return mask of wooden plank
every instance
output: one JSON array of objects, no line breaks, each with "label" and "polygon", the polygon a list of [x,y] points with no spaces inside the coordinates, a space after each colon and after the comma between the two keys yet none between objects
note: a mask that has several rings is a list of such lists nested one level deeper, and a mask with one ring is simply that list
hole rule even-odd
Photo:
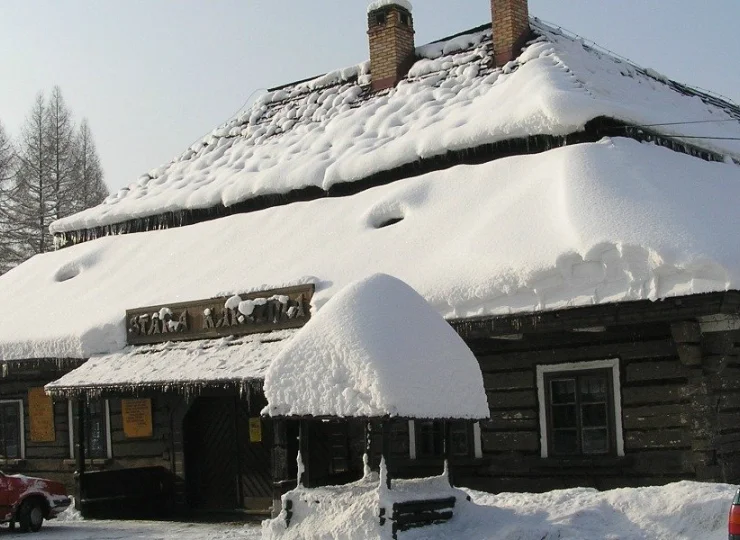
[{"label": "wooden plank", "polygon": [[413,513],[423,511],[437,510],[449,508],[454,508],[456,501],[456,497],[445,497],[447,498],[420,500],[416,500],[397,502],[393,504],[393,509],[394,513]]},{"label": "wooden plank", "polygon": [[536,390],[532,389],[527,390],[505,391],[495,390],[486,392],[490,411],[500,410],[523,409],[537,408],[537,395]]},{"label": "wooden plank", "polygon": [[635,405],[642,405],[687,402],[687,391],[684,384],[677,383],[668,383],[664,384],[643,386],[625,386],[622,390],[622,401],[624,406]]},{"label": "wooden plank", "polygon": [[483,431],[481,434],[482,447],[484,452],[514,452],[518,451],[529,452],[534,452],[539,450],[539,433],[535,432],[493,432]]},{"label": "wooden plank", "polygon": [[[520,368],[530,367],[536,364],[554,364],[610,358],[619,358],[623,360],[633,360],[677,357],[676,346],[670,339],[650,340],[652,341],[588,345],[573,347],[564,347],[504,353],[479,357],[482,371],[487,372],[509,371],[515,368]],[[568,335],[564,334],[563,339],[566,344]]]},{"label": "wooden plank", "polygon": [[628,362],[625,367],[625,380],[628,382],[637,382],[663,380],[686,379],[690,375],[691,371],[679,362],[675,360],[668,360],[666,361],[656,361]]},{"label": "wooden plank", "polygon": [[526,389],[535,387],[535,373],[530,369],[529,371],[522,371],[495,373],[496,374],[487,373],[483,374],[484,386],[487,392],[493,391]]},{"label": "wooden plank", "polygon": [[633,407],[623,408],[623,425],[625,430],[640,430],[657,429],[679,427],[689,425],[691,418],[691,409],[684,404],[667,404],[665,405],[660,405]]},{"label": "wooden plank", "polygon": [[689,448],[691,445],[691,435],[688,429],[673,428],[671,429],[663,429],[643,431],[631,430],[625,432],[625,448],[629,451],[637,451],[641,449],[666,448],[671,449]]},{"label": "wooden plank", "polygon": [[481,428],[490,431],[522,431],[520,430],[534,431],[539,428],[539,412],[533,409],[525,410],[508,411],[495,411],[491,413],[491,418],[487,420],[481,421]]}]

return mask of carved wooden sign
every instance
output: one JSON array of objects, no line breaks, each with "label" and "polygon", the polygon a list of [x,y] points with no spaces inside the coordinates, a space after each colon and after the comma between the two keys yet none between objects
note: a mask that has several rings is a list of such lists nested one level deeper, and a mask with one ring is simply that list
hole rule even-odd
[{"label": "carved wooden sign", "polygon": [[315,288],[312,284],[212,299],[126,310],[127,342],[133,345],[215,338],[223,336],[259,333],[275,330],[302,327],[310,318],[310,304]]}]

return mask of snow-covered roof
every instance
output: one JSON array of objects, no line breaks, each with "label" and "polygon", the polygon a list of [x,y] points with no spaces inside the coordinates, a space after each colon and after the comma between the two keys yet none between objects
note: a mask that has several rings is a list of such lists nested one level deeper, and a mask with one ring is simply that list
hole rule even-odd
[{"label": "snow-covered roof", "polygon": [[338,184],[353,182],[418,160],[509,139],[541,134],[562,136],[583,130],[590,119],[609,117],[679,138],[740,161],[740,140],[720,140],[740,136],[740,108],[669,81],[653,70],[646,70],[592,48],[534,19],[531,24],[540,37],[528,46],[518,59],[500,69],[492,69],[490,27],[417,48],[418,60],[398,87],[376,95],[369,90],[369,63],[330,73],[316,79],[288,86],[263,95],[252,108],[225,123],[173,161],[155,169],[106,199],[101,205],[52,223],[52,232],[82,230],[170,212],[232,205],[263,195],[279,194],[310,187],[326,190]]},{"label": "snow-covered roof", "polygon": [[490,416],[480,368],[475,356],[458,334],[418,293],[401,280],[384,274],[374,274],[349,285],[336,294],[295,336],[283,349],[267,370],[264,387],[268,403],[265,411],[272,416],[356,417],[451,418],[482,419]]},{"label": "snow-covered roof", "polygon": [[470,166],[460,166],[366,190],[353,196],[291,204],[175,229],[106,237],[35,257],[0,277],[0,359],[84,358],[125,348],[125,309],[256,291],[310,282],[316,283],[312,315],[347,284],[379,271],[406,281],[446,318],[526,312],[621,301],[647,299],[740,288],[740,247],[736,233],[740,228],[740,167],[732,164],[713,163],[627,138],[616,138]]},{"label": "snow-covered roof", "polygon": [[69,395],[100,392],[107,390],[140,390],[144,388],[171,389],[186,391],[195,391],[204,386],[217,384],[245,386],[252,384],[260,386],[269,365],[292,336],[294,331],[285,330],[264,334],[257,334],[232,338],[128,347],[116,353],[93,357],[82,366],[46,386],[47,391],[54,395]]}]

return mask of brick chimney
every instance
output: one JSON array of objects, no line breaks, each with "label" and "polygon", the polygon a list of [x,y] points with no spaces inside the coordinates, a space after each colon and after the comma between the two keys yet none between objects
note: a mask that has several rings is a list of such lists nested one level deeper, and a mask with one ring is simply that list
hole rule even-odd
[{"label": "brick chimney", "polygon": [[372,82],[372,90],[377,91],[393,87],[405,76],[415,60],[414,30],[413,26],[412,7],[408,0],[376,0],[368,6],[368,29]]},{"label": "brick chimney", "polygon": [[528,0],[491,0],[491,4],[493,24],[493,34],[495,66],[499,67],[517,58],[530,35],[531,31],[529,24]]}]

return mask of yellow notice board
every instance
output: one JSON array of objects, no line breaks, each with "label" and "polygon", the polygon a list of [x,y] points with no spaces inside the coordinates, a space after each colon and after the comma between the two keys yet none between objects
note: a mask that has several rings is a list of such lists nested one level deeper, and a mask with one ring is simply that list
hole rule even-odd
[{"label": "yellow notice board", "polygon": [[30,427],[30,440],[33,442],[55,442],[55,436],[54,413],[52,398],[44,393],[44,388],[30,388],[28,392],[29,413]]},{"label": "yellow notice board", "polygon": [[258,417],[254,418],[249,418],[249,436],[250,442],[255,443],[262,442],[262,432],[261,419]]},{"label": "yellow notice board", "polygon": [[124,433],[127,438],[150,438],[153,434],[151,404],[151,399],[122,399],[122,413]]}]

